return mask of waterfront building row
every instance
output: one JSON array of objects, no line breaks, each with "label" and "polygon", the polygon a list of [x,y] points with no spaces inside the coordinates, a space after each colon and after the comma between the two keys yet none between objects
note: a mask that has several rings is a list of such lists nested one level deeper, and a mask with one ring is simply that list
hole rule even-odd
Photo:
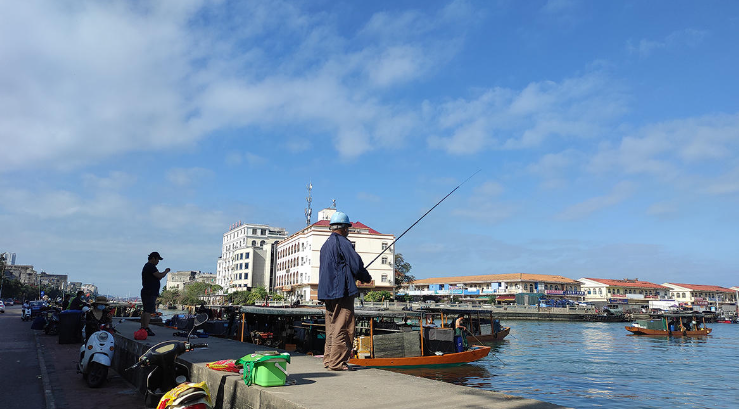
[{"label": "waterfront building row", "polygon": [[536,297],[561,298],[598,305],[624,306],[646,308],[657,305],[715,310],[737,304],[737,287],[727,288],[718,286],[676,283],[668,283],[658,284],[636,279],[620,279],[581,278],[576,280],[556,275],[526,274],[500,274],[420,279],[404,287],[399,293],[414,296],[458,296],[472,298],[482,298],[494,295],[497,303],[515,302],[517,294],[526,294]]}]

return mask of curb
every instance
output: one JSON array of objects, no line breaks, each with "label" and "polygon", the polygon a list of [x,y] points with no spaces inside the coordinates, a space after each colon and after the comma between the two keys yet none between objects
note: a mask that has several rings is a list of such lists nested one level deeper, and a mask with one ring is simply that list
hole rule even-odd
[{"label": "curb", "polygon": [[56,409],[56,405],[52,391],[51,384],[43,355],[38,337],[38,331],[34,331],[34,337],[37,349],[37,353],[41,374],[42,382],[46,404],[46,409]]}]

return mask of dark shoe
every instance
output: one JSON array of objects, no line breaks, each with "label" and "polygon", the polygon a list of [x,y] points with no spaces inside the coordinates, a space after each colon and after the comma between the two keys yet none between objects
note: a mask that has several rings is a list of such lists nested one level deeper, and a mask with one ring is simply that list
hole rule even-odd
[{"label": "dark shoe", "polygon": [[150,328],[146,328],[147,334],[149,336],[155,336],[155,334]]}]

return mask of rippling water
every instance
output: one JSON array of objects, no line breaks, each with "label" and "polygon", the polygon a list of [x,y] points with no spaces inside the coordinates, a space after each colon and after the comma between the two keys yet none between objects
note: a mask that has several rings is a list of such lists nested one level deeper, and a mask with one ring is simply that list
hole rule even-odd
[{"label": "rippling water", "polygon": [[625,323],[544,322],[534,321],[506,321],[504,325],[512,327],[511,334],[504,341],[494,345],[490,355],[481,361],[459,367],[436,369],[405,369],[396,371],[463,385],[546,401],[575,408],[605,407],[610,408],[739,408],[739,324],[712,324],[713,331],[710,336],[698,338],[679,338],[632,336],[624,329]]}]

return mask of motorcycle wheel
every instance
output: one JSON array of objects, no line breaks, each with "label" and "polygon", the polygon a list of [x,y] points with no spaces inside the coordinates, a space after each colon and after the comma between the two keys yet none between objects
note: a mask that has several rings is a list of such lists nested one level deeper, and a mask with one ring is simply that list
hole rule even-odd
[{"label": "motorcycle wheel", "polygon": [[94,388],[100,387],[104,383],[107,378],[108,371],[108,367],[103,365],[96,362],[89,362],[89,369],[86,380],[89,387]]}]

